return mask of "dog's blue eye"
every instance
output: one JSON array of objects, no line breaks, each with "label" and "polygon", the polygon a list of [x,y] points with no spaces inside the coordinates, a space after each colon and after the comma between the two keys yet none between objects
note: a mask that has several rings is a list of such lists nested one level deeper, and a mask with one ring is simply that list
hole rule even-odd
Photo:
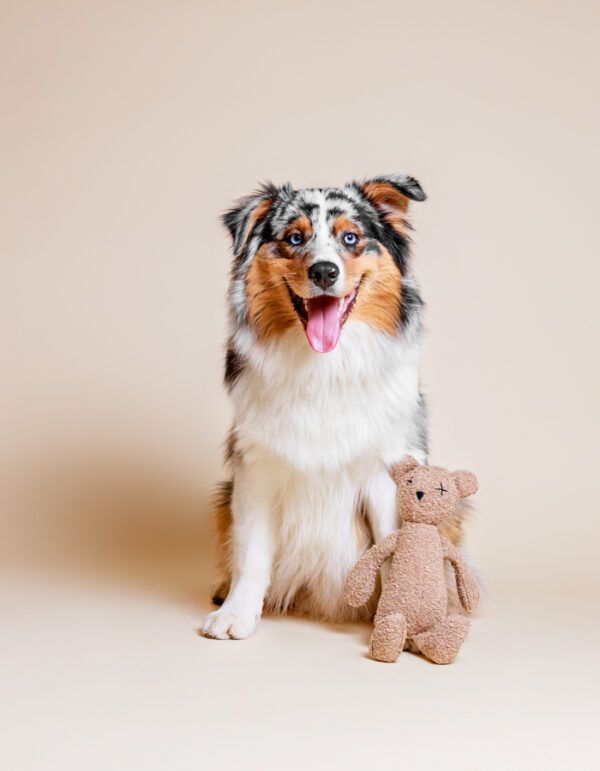
[{"label": "dog's blue eye", "polygon": [[358,239],[357,235],[355,233],[351,232],[346,232],[343,236],[343,241],[346,245],[351,246],[355,245],[357,243]]},{"label": "dog's blue eye", "polygon": [[291,245],[296,246],[300,245],[303,241],[303,236],[299,233],[292,233],[292,234],[288,236],[287,240]]}]

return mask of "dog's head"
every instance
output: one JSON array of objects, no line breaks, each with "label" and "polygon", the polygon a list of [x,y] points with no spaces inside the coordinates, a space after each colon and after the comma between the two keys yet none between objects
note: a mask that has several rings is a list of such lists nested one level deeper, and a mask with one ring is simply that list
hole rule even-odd
[{"label": "dog's head", "polygon": [[410,226],[407,219],[408,200],[423,201],[426,196],[418,182],[410,176],[397,175],[377,178],[336,188],[295,190],[289,185],[278,187],[266,185],[255,194],[242,199],[224,215],[223,220],[232,238],[234,257],[231,300],[237,322],[252,324],[261,339],[268,339],[301,324],[310,345],[316,352],[325,353],[335,349],[343,326],[349,318],[366,322],[387,333],[393,334],[405,319],[412,298],[402,288],[407,269]]}]

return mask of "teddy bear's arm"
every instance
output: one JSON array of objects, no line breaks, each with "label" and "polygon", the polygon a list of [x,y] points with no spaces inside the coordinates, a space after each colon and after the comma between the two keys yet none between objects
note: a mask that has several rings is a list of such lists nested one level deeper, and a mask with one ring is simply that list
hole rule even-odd
[{"label": "teddy bear's arm", "polygon": [[442,535],[440,536],[444,553],[444,558],[449,560],[455,570],[457,588],[460,601],[464,608],[468,613],[472,613],[476,611],[479,603],[480,592],[477,580],[462,556],[460,552],[449,539]]},{"label": "teddy bear's arm", "polygon": [[352,607],[358,607],[366,603],[370,598],[375,590],[377,574],[384,561],[395,552],[397,544],[399,531],[395,531],[387,536],[368,550],[352,569],[347,577],[344,590],[344,601]]}]

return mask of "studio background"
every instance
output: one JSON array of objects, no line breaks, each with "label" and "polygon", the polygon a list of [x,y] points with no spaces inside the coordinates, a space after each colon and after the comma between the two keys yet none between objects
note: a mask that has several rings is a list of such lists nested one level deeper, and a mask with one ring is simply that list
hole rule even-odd
[{"label": "studio background", "polygon": [[[429,200],[412,206],[414,268],[426,300],[423,387],[430,410],[431,462],[476,470],[481,486],[467,543],[487,582],[489,631],[460,656],[484,667],[492,641],[495,660],[509,644],[515,688],[531,689],[532,667],[548,688],[542,664],[526,664],[513,622],[529,619],[535,644],[553,640],[553,663],[581,627],[584,652],[598,630],[586,627],[600,592],[598,477],[598,200],[600,111],[597,103],[599,7],[593,2],[257,2],[2,2],[0,6],[0,210],[2,349],[2,554],[9,696],[3,709],[12,729],[14,768],[82,762],[92,746],[100,768],[126,759],[126,768],[159,767],[168,756],[181,769],[198,757],[235,766],[238,751],[259,769],[284,757],[246,714],[273,716],[274,664],[291,667],[290,640],[320,641],[309,661],[356,657],[362,678],[376,677],[372,698],[379,698],[387,682],[401,688],[403,667],[424,707],[443,699],[435,689],[460,683],[459,671],[422,669],[416,658],[383,675],[360,656],[365,641],[305,622],[267,620],[251,642],[221,646],[193,633],[208,607],[213,554],[206,501],[222,475],[221,448],[232,415],[221,384],[229,245],[218,219],[225,206],[266,179],[299,187],[333,185],[374,174],[406,172],[420,179]],[[587,763],[592,740],[585,723],[599,670],[590,661],[564,681],[582,683],[571,697],[580,710],[576,746]],[[556,695],[542,688],[524,712],[543,710],[538,729],[555,760],[574,750],[565,733],[552,736],[543,704]],[[351,768],[347,724],[315,739],[322,761],[346,750]],[[496,768],[494,756],[477,766],[495,736],[492,726],[480,727],[472,768]],[[512,696],[498,684],[495,716],[503,728]],[[281,726],[282,744],[309,725],[296,716]],[[326,694],[355,682],[334,669]],[[143,738],[156,725],[171,731],[172,741]],[[242,706],[231,666],[242,672]],[[473,668],[468,683],[488,682]],[[557,608],[571,608],[567,629]],[[290,682],[287,690],[298,701],[301,687]],[[332,717],[338,706],[320,691]],[[520,758],[535,758],[533,744]],[[585,623],[572,609],[583,605]]]}]

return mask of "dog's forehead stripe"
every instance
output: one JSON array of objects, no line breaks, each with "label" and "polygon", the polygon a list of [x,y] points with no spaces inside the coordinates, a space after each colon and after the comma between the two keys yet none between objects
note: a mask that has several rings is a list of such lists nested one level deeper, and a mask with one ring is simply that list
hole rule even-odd
[{"label": "dog's forehead stripe", "polygon": [[324,190],[311,188],[295,191],[291,198],[287,197],[276,205],[272,213],[271,224],[273,232],[279,235],[295,220],[304,214],[309,217],[316,231],[323,228],[325,222],[329,228],[333,220],[340,215],[345,215],[351,218],[360,215],[359,209],[355,204],[360,200],[351,189],[328,188]]}]

